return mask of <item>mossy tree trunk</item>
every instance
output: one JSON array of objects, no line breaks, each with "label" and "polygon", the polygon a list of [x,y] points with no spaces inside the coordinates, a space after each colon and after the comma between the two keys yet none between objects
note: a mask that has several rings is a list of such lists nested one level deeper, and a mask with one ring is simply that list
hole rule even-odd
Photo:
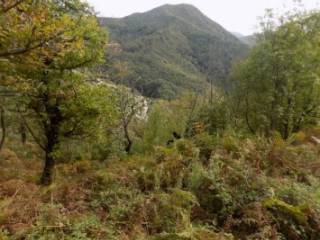
[{"label": "mossy tree trunk", "polygon": [[58,149],[60,128],[64,120],[62,114],[60,110],[60,106],[61,98],[57,97],[56,93],[55,88],[52,89],[49,82],[45,78],[46,87],[47,85],[46,91],[42,95],[42,105],[44,106],[45,112],[44,110],[46,116],[42,119],[42,123],[44,128],[44,134],[46,139],[46,143],[44,147],[45,157],[45,163],[41,179],[41,184],[46,185],[50,185],[52,182],[55,164],[56,162],[56,152]]},{"label": "mossy tree trunk", "polygon": [[46,131],[47,139],[47,143],[45,147],[45,163],[44,168],[42,173],[41,182],[42,185],[49,185],[52,183],[54,172],[55,162],[56,164],[55,157],[55,153],[58,142],[58,125],[53,125]]}]

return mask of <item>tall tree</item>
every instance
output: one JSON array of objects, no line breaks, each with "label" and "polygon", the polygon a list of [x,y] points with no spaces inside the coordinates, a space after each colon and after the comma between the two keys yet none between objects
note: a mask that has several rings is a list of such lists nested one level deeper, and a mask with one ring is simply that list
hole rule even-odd
[{"label": "tall tree", "polygon": [[304,125],[315,123],[319,117],[320,89],[319,81],[320,77],[319,66],[320,68],[320,35],[319,31],[320,23],[320,14],[316,12],[309,13],[297,13],[280,18],[276,21],[272,18],[263,24],[264,33],[260,35],[260,39],[258,44],[252,51],[251,55],[247,60],[235,68],[233,76],[234,82],[233,96],[239,107],[238,109],[251,132],[260,132],[270,136],[272,131],[279,131],[283,138],[287,138],[294,132],[298,132]]},{"label": "tall tree", "polygon": [[[31,134],[45,153],[45,164],[41,180],[42,185],[51,183],[58,150],[62,139],[77,135],[81,135],[86,132],[88,119],[96,119],[99,114],[98,109],[83,98],[84,90],[83,73],[78,70],[89,66],[103,59],[107,36],[99,27],[93,12],[89,6],[77,0],[63,1],[54,0],[40,1],[30,1],[26,0],[3,15],[7,21],[1,23],[2,31],[9,29],[9,34],[0,44],[9,50],[3,51],[0,55],[8,61],[4,64],[11,65],[13,70],[6,74],[6,79],[10,79],[7,86],[19,96],[18,110]],[[17,40],[11,44],[10,39]]]}]

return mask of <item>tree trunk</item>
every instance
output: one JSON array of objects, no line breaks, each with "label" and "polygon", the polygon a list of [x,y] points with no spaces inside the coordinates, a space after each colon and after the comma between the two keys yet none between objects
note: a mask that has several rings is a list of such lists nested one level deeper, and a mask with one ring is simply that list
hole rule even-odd
[{"label": "tree trunk", "polygon": [[132,145],[133,143],[130,137],[128,129],[128,125],[126,124],[124,124],[124,129],[125,137],[127,142],[126,143],[125,151],[129,154],[131,150]]},{"label": "tree trunk", "polygon": [[0,121],[2,133],[2,136],[0,142],[0,152],[1,150],[2,149],[5,142],[6,134],[5,116],[5,112],[3,107],[1,105],[0,108]]},{"label": "tree trunk", "polygon": [[57,147],[59,143],[59,132],[61,124],[63,120],[59,107],[59,101],[57,101],[55,105],[50,105],[49,101],[47,101],[45,105],[46,107],[46,111],[48,115],[48,121],[44,121],[45,130],[45,134],[47,141],[44,149],[45,153],[45,164],[42,175],[41,180],[41,184],[44,185],[49,185],[52,183],[55,164],[55,151],[57,151]]},{"label": "tree trunk", "polygon": [[49,185],[52,183],[54,167],[55,167],[55,158],[54,154],[56,150],[57,145],[59,142],[58,136],[60,123],[59,118],[59,109],[57,113],[52,119],[51,117],[50,125],[47,125],[48,128],[46,130],[47,143],[44,150],[45,152],[45,164],[42,175],[41,180],[41,184],[44,185]]},{"label": "tree trunk", "polygon": [[45,134],[47,139],[47,143],[45,146],[45,164],[42,175],[41,180],[41,184],[45,185],[49,185],[52,183],[53,173],[55,165],[55,158],[54,154],[57,149],[56,148],[59,142],[59,131],[61,122],[61,118],[60,111],[58,107],[54,107],[50,109],[49,113],[50,119],[49,123],[51,123],[46,126]]},{"label": "tree trunk", "polygon": [[25,145],[27,140],[27,130],[25,125],[23,124],[25,123],[21,123],[20,129],[21,141],[23,145]]},{"label": "tree trunk", "polygon": [[127,144],[125,149],[126,153],[128,153],[129,154],[131,150],[132,145],[132,141],[131,140],[127,140]]},{"label": "tree trunk", "polygon": [[41,178],[40,183],[47,186],[51,184],[53,180],[53,177],[56,160],[56,151],[58,150],[59,140],[59,134],[61,125],[63,121],[63,117],[60,108],[61,104],[60,103],[61,99],[55,95],[57,89],[56,87],[52,89],[49,81],[47,77],[48,72],[45,72],[43,81],[46,87],[46,90],[41,97],[41,103],[45,108],[45,113],[43,119],[41,120],[43,125],[45,138],[46,138],[46,143],[43,149],[45,152],[45,162],[44,167]]},{"label": "tree trunk", "polygon": [[53,150],[50,150],[48,149],[45,154],[45,164],[42,175],[41,180],[41,184],[47,186],[51,184],[53,179],[53,175],[55,163],[55,159],[53,155]]}]

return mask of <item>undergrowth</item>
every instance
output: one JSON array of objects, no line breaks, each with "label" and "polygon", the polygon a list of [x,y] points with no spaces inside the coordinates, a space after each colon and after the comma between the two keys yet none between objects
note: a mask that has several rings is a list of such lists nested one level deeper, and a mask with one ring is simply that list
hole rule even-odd
[{"label": "undergrowth", "polygon": [[255,137],[246,138],[230,134],[220,137],[201,134],[189,139],[181,139],[169,147],[157,147],[154,152],[147,155],[135,155],[118,158],[113,157],[105,162],[91,161],[82,161],[60,164],[56,168],[54,184],[49,187],[40,187],[36,177],[41,169],[37,155],[31,147],[28,154],[7,148],[1,152],[0,171],[0,239],[50,239],[76,239],[81,240],[94,239],[173,240],[186,239],[207,240],[258,239],[313,240],[320,239],[320,192],[319,179],[320,175],[319,146],[310,140],[311,133],[299,133],[286,141],[276,136],[270,139]]}]

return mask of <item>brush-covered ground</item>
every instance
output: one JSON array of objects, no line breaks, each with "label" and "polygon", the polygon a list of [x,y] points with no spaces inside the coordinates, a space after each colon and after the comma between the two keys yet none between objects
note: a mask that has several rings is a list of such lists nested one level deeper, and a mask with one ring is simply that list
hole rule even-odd
[{"label": "brush-covered ground", "polygon": [[0,240],[15,239],[68,239],[83,240],[87,239],[152,240],[214,240],[255,239],[320,240],[320,158],[320,130],[315,129],[300,132],[285,142],[276,136],[270,139],[254,137],[250,138],[227,134],[219,138],[210,136],[203,133],[192,138],[179,140],[169,147],[155,147],[154,153],[147,155],[135,155],[123,157],[112,157],[105,161],[77,161],[70,163],[59,163],[56,168],[54,184],[49,187],[42,187],[37,183],[41,172],[41,155],[31,142],[24,147],[16,140],[9,140],[0,155]]}]

